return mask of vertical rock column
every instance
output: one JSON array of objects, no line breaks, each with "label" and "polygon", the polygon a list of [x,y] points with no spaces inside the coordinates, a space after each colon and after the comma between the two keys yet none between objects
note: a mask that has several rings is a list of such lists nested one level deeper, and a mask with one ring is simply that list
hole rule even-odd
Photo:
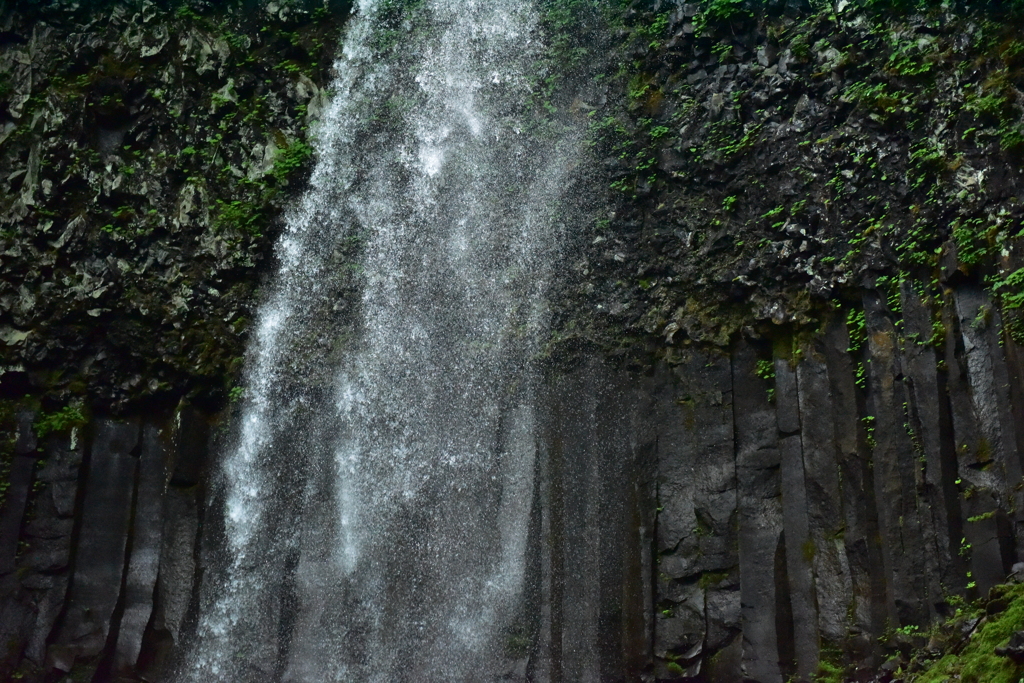
[{"label": "vertical rock column", "polygon": [[0,595],[7,595],[8,591],[7,578],[16,568],[16,558],[22,522],[25,513],[33,478],[33,472],[37,461],[36,454],[37,442],[31,425],[35,415],[33,411],[21,411],[17,416],[17,433],[15,437],[14,454],[7,480],[3,506],[0,510],[0,578],[5,583],[0,589]]},{"label": "vertical rock column", "polygon": [[909,403],[900,362],[898,334],[890,319],[884,300],[878,293],[871,292],[864,295],[868,356],[868,424],[883,553],[885,573],[888,579],[887,602],[891,625],[927,624],[929,619],[929,597],[939,592],[928,587],[936,578],[929,574],[925,551],[925,529],[922,525],[922,510],[917,497],[922,452],[910,433]]},{"label": "vertical rock column", "polygon": [[847,326],[841,315],[835,314],[827,321],[822,342],[831,391],[832,419],[840,476],[840,490],[845,525],[843,536],[850,577],[849,615],[846,654],[850,661],[869,670],[876,666],[877,636],[884,628],[884,600],[886,580],[879,568],[883,566],[878,529],[877,507],[869,451],[866,444],[856,383],[857,371],[850,353],[850,338]]},{"label": "vertical rock column", "polygon": [[797,368],[799,407],[801,419],[801,444],[803,456],[811,545],[804,550],[811,556],[818,604],[819,633],[833,645],[841,644],[846,638],[849,607],[852,588],[844,541],[845,527],[839,475],[840,471],[835,435],[835,412],[826,363],[819,344],[808,347]]},{"label": "vertical rock column", "polygon": [[973,406],[978,426],[987,449],[981,456],[992,460],[992,476],[1001,480],[1009,503],[1021,502],[1009,489],[1021,481],[1022,473],[1020,456],[1016,453],[1017,443],[1016,431],[1022,428],[1014,423],[1011,407],[1008,372],[1000,338],[1001,322],[998,310],[985,292],[975,285],[965,285],[956,289],[954,298],[969,378]]},{"label": "vertical rock column", "polygon": [[203,416],[185,405],[173,421],[157,414],[148,420],[96,418],[88,425],[36,439],[31,411],[20,415],[12,482],[0,519],[0,632],[7,647],[0,659],[0,677],[8,674],[24,660],[52,676],[65,671],[76,677],[157,679],[165,672],[169,657],[178,644],[192,601],[197,569],[195,561],[201,502],[200,481],[208,448],[209,430]]},{"label": "vertical rock column", "polygon": [[138,662],[144,633],[153,611],[154,590],[158,574],[163,534],[164,494],[166,486],[166,467],[169,454],[169,427],[146,422],[142,427],[136,495],[130,556],[123,600],[124,608],[120,623],[115,655],[115,669],[123,673],[132,673]]},{"label": "vertical rock column", "polygon": [[654,494],[656,435],[646,417],[650,412],[650,381],[639,382],[627,373],[597,366],[593,371],[596,376],[597,400],[594,407],[594,448],[600,492],[596,515],[597,527],[600,531],[599,554],[600,601],[598,608],[597,649],[600,663],[601,681],[616,680],[628,681],[639,680],[651,667],[650,657],[653,523],[655,513]]},{"label": "vertical rock column", "polygon": [[655,649],[658,677],[697,676],[712,652],[718,652],[715,670],[703,672],[711,680],[738,680],[740,673],[742,640],[739,636],[741,617],[736,531],[737,503],[737,477],[734,443],[732,370],[729,356],[697,352],[683,354],[673,369],[671,400],[661,400],[659,412],[654,416],[658,434],[658,491],[659,511],[656,539],[658,583],[656,588]]},{"label": "vertical rock column", "polygon": [[[837,310],[826,318],[823,330],[796,343],[782,338],[775,346],[773,398],[754,342],[738,341],[730,360],[710,352],[678,351],[665,367],[653,420],[658,437],[658,514],[654,644],[657,677],[771,681],[812,679],[823,658],[841,658],[860,672],[874,671],[879,663],[879,636],[895,626],[926,626],[946,613],[948,596],[979,593],[1002,581],[1021,551],[1021,429],[1016,418],[1024,392],[1013,385],[1020,373],[1017,347],[1001,336],[1001,321],[989,294],[963,279],[951,284],[941,307],[920,282],[902,281],[897,290],[880,287],[863,291],[863,313]],[[729,620],[728,597],[739,589],[739,626]],[[946,328],[944,359],[936,353],[940,329]],[[721,544],[735,537],[738,557]],[[722,637],[741,629],[742,639]]]},{"label": "vertical rock column", "polygon": [[774,569],[783,527],[782,502],[780,484],[781,457],[774,406],[769,399],[770,382],[757,376],[757,351],[748,345],[740,344],[732,359],[738,511],[738,548],[742,638],[742,671],[745,677],[763,683],[781,683],[777,601],[786,598]]},{"label": "vertical rock column", "polygon": [[143,640],[144,671],[154,678],[165,668],[181,645],[199,569],[196,560],[200,520],[200,508],[203,498],[201,480],[207,460],[210,437],[209,425],[204,416],[190,406],[182,405],[176,415],[171,460],[167,467],[167,485],[163,495],[160,541],[160,555],[153,615]]},{"label": "vertical rock column", "polygon": [[954,483],[957,477],[955,457],[949,426],[946,422],[947,402],[945,386],[941,384],[935,347],[936,333],[934,314],[917,289],[924,285],[908,280],[901,283],[900,296],[903,310],[904,338],[902,353],[902,368],[905,378],[908,403],[908,424],[923,465],[923,474],[919,482],[926,573],[929,578],[929,614],[934,617],[947,591],[953,591],[965,584],[963,571],[957,549],[961,529],[959,504]]},{"label": "vertical rock column", "polygon": [[10,672],[22,654],[37,665],[43,661],[46,641],[62,607],[66,590],[71,552],[77,478],[82,455],[77,429],[70,433],[50,434],[41,445],[36,438],[33,426],[35,413],[23,410],[17,417],[17,433],[5,504],[0,519],[0,631],[6,651],[1,666],[0,675]]},{"label": "vertical rock column", "polygon": [[42,666],[46,658],[47,647],[65,603],[70,575],[75,519],[84,452],[84,445],[78,427],[69,434],[54,435],[47,439],[45,450],[46,464],[38,473],[37,480],[41,487],[36,495],[34,518],[26,527],[26,534],[29,538],[29,548],[22,564],[27,573],[23,583],[33,613],[25,650],[26,657],[37,666]]},{"label": "vertical rock column", "polygon": [[14,437],[14,452],[6,479],[2,505],[0,509],[0,643],[4,643],[0,651],[0,677],[8,674],[17,664],[23,644],[26,623],[30,618],[30,610],[19,598],[20,583],[16,574],[17,561],[22,525],[29,499],[37,460],[35,435],[32,430],[33,411],[22,411],[16,417],[17,433]]},{"label": "vertical rock column", "polygon": [[651,517],[643,512],[651,507],[649,458],[654,451],[653,432],[639,412],[640,398],[630,377],[593,362],[551,380],[541,447],[540,545],[539,647],[532,663],[531,681],[574,681],[637,680],[649,667],[649,625],[643,615],[649,614]]},{"label": "vertical rock column", "polygon": [[95,424],[81,516],[81,526],[76,551],[74,572],[69,590],[65,614],[55,643],[49,650],[50,663],[56,668],[69,672],[77,659],[90,659],[99,655],[105,648],[121,593],[130,529],[136,472],[138,464],[139,422],[119,422],[109,419],[98,419]]},{"label": "vertical rock column", "polygon": [[792,623],[792,634],[784,634],[785,640],[792,644],[796,678],[807,680],[817,669],[820,652],[817,599],[813,573],[814,551],[808,502],[807,483],[800,432],[801,425],[796,371],[789,358],[782,356],[775,359],[777,422],[779,433],[780,465],[786,579]]},{"label": "vertical rock column", "polygon": [[[1016,443],[1014,444],[1018,461],[1024,466],[1024,347],[1022,343],[1024,339],[1024,311],[1004,303],[1000,311],[1000,329],[996,330],[1005,359],[1009,389],[1008,393],[1010,402],[1009,413],[1015,428]],[[1009,253],[1004,256],[1002,264],[1003,272],[1009,274],[1024,270],[1024,240],[1018,239],[1011,244]],[[1019,518],[1015,523],[1014,537],[1017,541],[1017,559],[1024,559],[1024,543],[1021,539],[1024,535],[1023,523]]]},{"label": "vertical rock column", "polygon": [[561,479],[562,511],[561,520],[564,564],[560,580],[563,586],[561,631],[553,636],[561,639],[561,671],[564,681],[600,681],[597,635],[601,597],[600,590],[600,546],[609,540],[604,538],[599,507],[604,503],[600,483],[600,461],[596,440],[596,400],[602,388],[593,373],[584,370],[568,376],[560,385],[560,390],[557,431],[561,446],[559,450]]},{"label": "vertical rock column", "polygon": [[1020,463],[1009,406],[1008,377],[998,338],[998,318],[987,295],[976,285],[964,284],[955,288],[949,298],[945,319],[947,330],[947,361],[962,514],[963,538],[959,553],[970,558],[971,587],[983,592],[1004,579],[1015,554],[1013,534],[1002,527],[1012,526],[1006,510],[1015,510],[1020,515],[1020,492],[1014,489],[1021,480]]}]

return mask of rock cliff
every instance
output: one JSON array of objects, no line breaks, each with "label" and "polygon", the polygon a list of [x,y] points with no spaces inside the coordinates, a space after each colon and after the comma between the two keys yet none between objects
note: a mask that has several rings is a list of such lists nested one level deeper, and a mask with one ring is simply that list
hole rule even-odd
[{"label": "rock cliff", "polygon": [[[580,182],[595,209],[579,221],[577,249],[565,252],[551,344],[534,509],[530,602],[535,619],[508,649],[526,657],[530,681],[702,680],[707,681],[868,680],[922,631],[999,585],[1024,556],[1024,344],[1021,180],[1024,55],[1019,16],[1001,7],[873,3],[831,5],[637,2],[617,8],[554,0],[542,4],[553,64],[567,77],[583,72],[574,16],[598,17],[606,91],[600,102],[564,102],[542,82],[534,104],[589,123],[595,160]],[[0,205],[0,337],[3,494],[0,529],[0,674],[35,680],[159,680],[189,632],[211,532],[203,535],[206,472],[231,408],[232,386],[280,212],[309,169],[308,129],[322,104],[347,7],[283,2],[166,5],[144,2],[0,6]]]}]

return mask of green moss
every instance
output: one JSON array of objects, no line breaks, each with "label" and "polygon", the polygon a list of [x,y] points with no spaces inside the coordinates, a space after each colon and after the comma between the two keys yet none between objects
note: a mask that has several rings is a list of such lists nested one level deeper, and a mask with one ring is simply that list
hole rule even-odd
[{"label": "green moss", "polygon": [[41,439],[52,433],[59,433],[86,424],[86,419],[80,408],[76,406],[70,405],[54,412],[41,414],[34,424],[34,428],[39,439]]},{"label": "green moss", "polygon": [[817,548],[812,538],[805,541],[802,547],[802,553],[805,560],[809,563],[813,562]]},{"label": "green moss", "polygon": [[887,121],[891,118],[910,113],[913,105],[913,99],[912,94],[904,90],[896,88],[887,83],[880,83],[870,84],[863,82],[856,82],[847,88],[843,95],[843,99],[856,103],[874,115],[878,121],[883,122]]},{"label": "green moss", "polygon": [[812,680],[816,683],[843,683],[845,680],[845,667],[825,660],[820,661],[817,669],[813,675]]},{"label": "green moss", "polygon": [[278,182],[284,183],[299,169],[303,167],[313,154],[313,148],[301,140],[296,140],[289,145],[275,157],[271,174]]},{"label": "green moss", "polygon": [[699,10],[693,21],[695,34],[700,35],[710,28],[715,28],[749,19],[753,16],[747,4],[742,0],[703,0],[699,5]]},{"label": "green moss", "polygon": [[706,591],[710,588],[717,586],[728,578],[728,574],[724,572],[707,572],[702,574],[698,582],[700,588]]},{"label": "green moss", "polygon": [[1009,600],[1009,607],[1000,614],[988,616],[982,625],[959,654],[948,654],[926,667],[924,671],[907,679],[909,683],[942,683],[948,680],[957,680],[966,683],[1018,683],[1024,674],[1024,667],[1008,658],[995,654],[995,648],[1005,644],[1012,634],[1024,627],[1024,585],[1014,585],[1004,589],[1003,597]]},{"label": "green moss", "polygon": [[217,209],[214,220],[215,229],[220,230],[235,228],[254,238],[262,238],[262,227],[265,222],[263,214],[263,207],[257,204],[238,200],[227,202],[217,199],[216,204]]},{"label": "green moss", "polygon": [[672,674],[678,676],[683,676],[685,673],[684,669],[678,663],[674,662],[667,662],[666,667],[667,671]]}]

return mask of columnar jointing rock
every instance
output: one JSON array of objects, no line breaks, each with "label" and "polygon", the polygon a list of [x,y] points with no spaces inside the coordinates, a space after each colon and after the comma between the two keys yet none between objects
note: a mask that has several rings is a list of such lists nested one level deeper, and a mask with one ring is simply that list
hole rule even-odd
[{"label": "columnar jointing rock", "polygon": [[[657,439],[658,473],[657,569],[655,639],[658,677],[670,680],[703,672],[712,681],[810,679],[824,658],[841,659],[869,670],[880,663],[879,635],[898,626],[925,626],[949,612],[949,598],[977,596],[1003,580],[1024,549],[1019,542],[1021,463],[1018,427],[1020,392],[1015,386],[1021,347],[1003,331],[988,295],[970,282],[951,283],[946,296],[925,296],[922,283],[907,280],[895,290],[864,289],[863,312],[838,310],[818,334],[776,341],[773,353],[742,342],[728,354],[678,351],[669,358],[677,378],[665,381],[678,407],[665,402],[649,424]],[[938,358],[936,343],[946,347],[945,359]]]},{"label": "columnar jointing rock", "polygon": [[[27,428],[17,443],[18,457],[32,460],[27,477],[12,477],[11,493],[4,508],[2,546],[0,630],[7,648],[3,665],[11,668],[21,657],[31,670],[51,677],[62,671],[106,681],[115,676],[151,677],[161,670],[168,654],[178,643],[193,591],[199,505],[198,479],[209,435],[204,419],[185,405],[177,411],[174,423],[161,418],[118,420],[103,417],[61,435],[51,434],[38,443]],[[23,518],[19,533],[23,543],[19,553],[7,542],[8,514]],[[30,510],[16,510],[26,497],[32,502]],[[30,427],[35,415],[26,413],[21,422]]]},{"label": "columnar jointing rock", "polygon": [[[533,10],[528,3],[431,0],[395,15],[386,3],[363,2],[349,25],[331,104],[317,135],[318,160],[308,192],[294,210],[276,251],[281,265],[260,313],[248,359],[247,390],[231,445],[223,458],[211,521],[205,549],[198,628],[178,670],[177,680],[482,681],[523,674],[534,625],[522,608],[535,472],[535,372],[531,363],[546,327],[545,292],[560,232],[551,217],[583,148],[573,133],[544,141],[526,133],[529,80],[540,45]],[[354,276],[363,292],[356,312],[346,311],[340,293]],[[578,654],[584,671],[600,653],[590,645]],[[359,244],[359,263],[342,263],[339,255]],[[599,610],[596,599],[579,609]],[[598,547],[586,559],[596,567]]]},{"label": "columnar jointing rock", "polygon": [[[704,680],[710,683],[808,681],[827,659],[841,659],[869,671],[879,663],[881,635],[940,618],[955,597],[974,597],[1001,581],[1024,550],[1024,353],[971,269],[948,259],[940,289],[920,281],[867,280],[813,332],[778,328],[774,341],[742,340],[722,349],[662,346],[664,360],[645,376],[611,368],[585,353],[543,376],[531,365],[546,331],[545,294],[562,238],[551,216],[575,164],[585,162],[575,135],[540,142],[526,133],[527,76],[540,47],[532,13],[520,3],[428,0],[395,15],[367,0],[350,26],[333,101],[319,133],[319,166],[279,245],[280,272],[269,288],[249,358],[247,395],[236,408],[210,492],[204,466],[211,424],[188,405],[158,416],[94,417],[89,424],[36,439],[32,410],[17,413],[9,482],[0,517],[0,678],[19,666],[49,681],[68,671],[77,679],[281,681],[581,681]],[[25,183],[42,167],[38,153],[30,152]]]},{"label": "columnar jointing rock", "polygon": [[139,441],[139,426],[137,422],[120,423],[104,420],[98,424],[92,449],[80,523],[80,539],[75,556],[75,569],[69,591],[66,611],[57,638],[60,648],[54,649],[55,659],[66,658],[67,671],[77,656],[88,658],[99,654],[104,648],[121,589],[123,564],[111,560],[125,557],[130,529],[133,501],[133,486],[138,465],[136,451]]},{"label": "columnar jointing rock", "polygon": [[[717,682],[808,680],[823,660],[840,656],[869,670],[880,662],[879,636],[897,626],[926,625],[946,612],[950,596],[973,597],[1001,580],[1020,555],[1018,413],[1021,348],[1002,329],[986,293],[965,281],[936,297],[909,280],[894,291],[864,290],[863,309],[838,310],[817,335],[737,344],[731,351],[677,350],[647,377],[612,369],[592,358],[537,378],[520,366],[505,366],[523,385],[502,398],[480,389],[498,407],[467,417],[468,405],[439,387],[430,396],[460,413],[436,418],[448,437],[472,424],[491,451],[475,451],[475,464],[437,458],[415,461],[413,444],[389,461],[381,454],[395,434],[367,416],[370,402],[350,408],[350,421],[324,422],[324,410],[295,410],[275,447],[280,466],[265,472],[265,506],[252,517],[261,523],[241,548],[253,561],[231,561],[233,521],[210,514],[198,549],[207,422],[186,405],[172,419],[95,420],[85,428],[36,442],[24,413],[12,480],[0,525],[4,600],[0,628],[26,659],[48,670],[97,670],[96,676],[159,677],[169,661],[233,668],[227,676],[245,681],[261,670],[272,679],[330,680],[334,661],[360,676],[416,664],[425,679],[472,680],[481,669],[493,678],[554,682],[702,678]],[[416,418],[403,434],[422,450],[438,437],[411,389],[381,413],[393,428]],[[378,429],[350,471],[343,489],[335,458],[352,458],[358,418]],[[415,379],[397,371],[357,386],[365,397]],[[292,384],[273,396],[312,403],[321,387]],[[413,360],[418,368],[440,367],[465,382],[452,357]],[[239,632],[211,630],[227,607],[236,607]],[[224,643],[250,647],[245,658],[217,661]],[[201,639],[182,651],[198,610]],[[354,358],[378,373],[363,341]],[[346,367],[343,388],[357,382]],[[20,554],[12,537],[28,542]],[[341,504],[369,500],[354,510]]]}]

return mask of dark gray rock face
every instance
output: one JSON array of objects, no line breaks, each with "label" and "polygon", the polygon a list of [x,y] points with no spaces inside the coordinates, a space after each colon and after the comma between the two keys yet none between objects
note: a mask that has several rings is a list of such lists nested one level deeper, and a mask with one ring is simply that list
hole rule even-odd
[{"label": "dark gray rock face", "polygon": [[[540,561],[546,591],[539,598],[546,680],[621,680],[623,658],[596,664],[601,632],[615,635],[615,648],[644,664],[633,670],[658,680],[755,681],[810,680],[824,662],[840,660],[866,675],[882,662],[887,645],[878,638],[892,626],[926,626],[948,613],[948,599],[977,596],[1003,580],[1024,549],[1018,544],[1020,461],[1016,431],[1020,392],[1013,388],[1019,347],[1001,328],[987,293],[963,281],[942,299],[922,296],[920,283],[905,281],[895,291],[865,288],[862,307],[837,311],[816,334],[736,344],[730,352],[678,349],[644,377],[592,363],[552,380],[551,429],[545,434],[541,534],[551,551]],[[594,606],[620,593],[605,591],[607,575],[591,553],[611,515],[630,528],[614,547],[621,557],[635,557],[629,572],[615,575],[616,586],[643,587],[647,565],[653,579],[642,601],[647,644],[637,651],[615,621]],[[652,521],[643,507],[631,521],[615,480],[623,475],[657,512]],[[629,444],[612,464],[602,452],[616,437]],[[631,545],[649,535],[652,554]],[[595,518],[594,504],[607,512]],[[944,319],[946,336],[936,332]]]},{"label": "dark gray rock face", "polygon": [[[923,297],[915,282],[906,282],[896,293],[865,289],[862,317],[839,309],[816,334],[737,343],[730,351],[683,348],[642,374],[581,356],[571,369],[549,369],[540,418],[526,595],[509,650],[510,680],[565,681],[701,680],[715,682],[809,680],[823,663],[840,657],[853,670],[873,671],[887,650],[878,637],[894,626],[926,626],[947,612],[949,598],[977,596],[1002,581],[1021,556],[1017,422],[1022,392],[1015,388],[1021,350],[990,311],[989,295],[968,283],[952,287],[943,299]],[[209,418],[186,404],[171,413],[127,419],[98,418],[69,434],[48,436],[41,448],[23,439],[21,468],[3,511],[6,553],[0,628],[11,645],[4,665],[48,676],[64,670],[100,679],[159,680],[191,630],[201,545],[218,543],[215,528],[201,536],[208,448],[212,438]],[[11,546],[11,528],[23,546]]]},{"label": "dark gray rock face", "polygon": [[752,678],[769,683],[781,683],[777,603],[787,592],[777,583],[776,558],[782,548],[783,516],[781,493],[782,452],[774,407],[769,399],[767,381],[756,376],[757,351],[746,344],[737,349],[733,357],[735,451],[738,499],[738,547],[742,642],[742,669]]},{"label": "dark gray rock face", "polygon": [[76,658],[93,658],[103,650],[109,633],[113,615],[120,596],[131,521],[139,435],[139,423],[101,420],[96,424],[86,476],[78,543],[63,622],[51,650],[50,659],[56,668],[70,670]]},{"label": "dark gray rock face", "polygon": [[169,452],[167,437],[156,424],[145,424],[140,437],[139,471],[136,484],[132,545],[124,585],[123,611],[115,654],[115,668],[119,671],[132,672],[137,665],[143,637],[153,611],[153,597],[159,569],[163,535],[164,497],[167,479],[166,468]]},{"label": "dark gray rock face", "polygon": [[84,428],[75,427],[69,434],[48,436],[39,450],[20,456],[32,460],[23,501],[8,495],[2,518],[17,514],[17,553],[6,556],[10,569],[0,573],[0,625],[5,645],[0,664],[7,674],[17,669],[25,680],[48,680],[63,672],[105,681],[115,676],[137,681],[148,671],[158,671],[178,639],[189,608],[196,574],[194,560],[197,540],[200,496],[196,479],[171,477],[175,463],[188,463],[195,478],[203,471],[209,430],[200,414],[185,406],[171,415],[129,419],[96,418]]},{"label": "dark gray rock face", "polygon": [[[690,678],[703,671],[710,680],[779,680],[792,674],[806,678],[814,672],[826,646],[867,670],[879,662],[878,638],[886,624],[925,625],[943,613],[947,597],[979,594],[1001,580],[1020,557],[1018,487],[1020,480],[1015,416],[1020,409],[1014,374],[1021,350],[984,312],[993,310],[987,296],[972,286],[954,289],[945,302],[925,303],[911,282],[902,287],[902,317],[875,291],[865,293],[866,320],[858,344],[840,315],[831,320],[820,338],[775,355],[773,383],[757,376],[770,355],[742,343],[728,358],[713,354],[678,356],[672,372],[663,367],[638,390],[654,405],[634,418],[655,446],[657,503],[653,639],[657,678]],[[947,321],[944,359],[931,341],[934,319]],[[729,597],[730,584],[738,571],[738,620]],[[742,633],[739,658],[731,653],[730,628]],[[738,661],[729,674],[710,664]]]},{"label": "dark gray rock face", "polygon": [[[658,441],[658,514],[656,540],[660,577],[654,599],[660,610],[653,637],[657,676],[667,680],[692,676],[713,657],[729,660],[728,643],[715,635],[730,624],[708,588],[738,570],[742,640],[739,673],[707,679],[777,681],[789,676],[809,680],[827,650],[866,672],[879,663],[883,648],[877,639],[887,625],[928,625],[946,611],[948,597],[977,595],[1003,580],[1022,550],[1018,542],[1020,462],[1015,420],[1019,397],[1010,378],[1019,351],[1016,342],[1000,330],[989,296],[969,283],[953,289],[945,301],[924,302],[917,283],[904,282],[898,297],[871,289],[864,291],[864,317],[835,315],[816,337],[776,341],[774,354],[741,342],[728,359],[678,363],[675,368],[693,416],[659,417],[651,426]],[[948,320],[944,360],[933,344],[933,320]],[[709,551],[737,537],[739,557]],[[689,530],[707,535],[677,558]],[[733,503],[739,512],[733,525],[719,526]],[[690,447],[683,457],[672,457],[681,434]],[[715,411],[721,397],[731,397],[732,412]],[[708,509],[708,481],[716,481],[714,504]],[[732,376],[713,372],[721,363],[732,363]]]},{"label": "dark gray rock face", "polygon": [[89,400],[108,412],[141,397],[205,393],[216,402],[242,351],[260,263],[269,255],[281,211],[309,168],[308,130],[327,102],[324,89],[349,3],[302,0],[199,2],[192,6],[142,0],[85,2],[3,2],[0,10],[0,165],[6,170],[0,180],[0,373],[19,368],[37,385],[88,386]]},{"label": "dark gray rock face", "polygon": [[[622,233],[599,239],[583,263],[598,291],[586,299],[608,303],[615,335],[630,324],[662,339],[660,360],[642,373],[606,365],[594,353],[569,370],[551,370],[540,427],[527,598],[515,635],[507,677],[548,682],[674,680],[715,682],[809,680],[824,660],[839,657],[854,670],[873,671],[887,646],[878,639],[891,627],[929,624],[945,612],[949,598],[982,595],[1024,557],[1024,351],[978,272],[959,264],[952,244],[942,245],[941,288],[909,277],[883,286],[872,273],[892,269],[870,242],[856,277],[839,268],[846,242],[834,239],[850,219],[872,215],[857,196],[891,190],[878,179],[846,176],[827,214],[805,205],[858,140],[882,148],[863,107],[828,142],[829,118],[841,109],[836,57],[798,58],[768,43],[728,73],[706,55],[677,72],[708,97],[707,119],[731,125],[739,115],[763,117],[767,136],[742,163],[687,156],[704,143],[690,123],[664,137],[658,167],[678,181],[671,192],[645,190],[652,210],[620,209],[614,218]],[[326,96],[308,76],[285,68],[245,75],[237,62],[258,48],[229,43],[205,22],[178,16],[173,33],[141,9],[70,37],[44,26],[0,47],[13,84],[0,136],[12,172],[3,179],[4,223],[19,229],[2,235],[5,270],[0,289],[4,366],[66,367],[110,380],[108,403],[218,383],[238,352],[257,271],[289,182],[281,172]],[[16,415],[0,529],[0,679],[21,672],[27,680],[160,680],[192,628],[202,544],[217,544],[216,531],[202,526],[212,418],[187,405],[153,414],[94,418],[88,424],[35,439],[32,411]],[[44,98],[39,74],[79,59],[82,67],[111,44],[121,63],[149,67],[157,77],[144,92],[99,68],[95,91],[70,79],[58,99]],[[777,202],[790,218],[750,258],[759,238],[736,242],[726,229],[699,235],[697,213],[758,219]],[[970,142],[966,166],[948,177],[950,188],[985,186],[994,202],[1017,192],[1000,178],[1000,158]],[[813,335],[796,295],[773,299],[761,291],[796,274],[807,274],[797,289],[844,300]],[[766,146],[795,147],[817,125],[823,142],[847,147],[805,160],[815,177],[799,185]],[[716,330],[681,282],[704,282],[715,296],[750,302],[753,312]],[[279,193],[248,197],[260,220],[248,224],[227,209],[236,198],[196,180],[217,162],[223,189],[245,177],[250,187]],[[262,3],[275,27],[257,61],[277,64],[290,43],[289,3]],[[761,84],[749,92],[752,112],[732,111],[730,89],[749,77]],[[258,121],[214,143],[204,135],[229,117]],[[783,178],[772,190],[745,193],[746,173]],[[904,148],[892,146],[881,169],[906,175]],[[184,98],[163,92],[162,79],[184,92],[185,75],[205,84]],[[168,129],[164,96],[192,115]],[[88,218],[49,215],[92,205],[99,196],[103,211]],[[110,334],[97,348],[81,346],[84,331],[102,327]],[[831,72],[808,96],[796,78]],[[1023,265],[1017,244],[1000,269],[1008,273]],[[643,276],[642,295],[624,291],[634,272]],[[712,199],[691,204],[692,181]],[[147,325],[128,325],[119,311],[136,312]],[[79,96],[92,98],[88,116],[77,113]],[[767,92],[776,102],[765,110],[755,99]],[[683,6],[672,30],[696,10]],[[945,132],[968,145],[963,128]],[[267,643],[282,636],[271,623]]]}]

